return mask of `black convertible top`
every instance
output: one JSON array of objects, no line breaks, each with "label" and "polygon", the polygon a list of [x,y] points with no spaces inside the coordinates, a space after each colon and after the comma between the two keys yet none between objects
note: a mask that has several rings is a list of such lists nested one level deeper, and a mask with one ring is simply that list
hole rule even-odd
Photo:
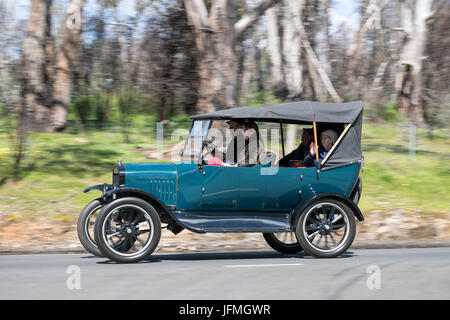
[{"label": "black convertible top", "polygon": [[313,122],[342,123],[350,123],[355,121],[362,112],[363,106],[361,101],[342,103],[327,103],[307,101],[298,101],[274,105],[251,107],[232,108],[193,116],[190,117],[194,120],[223,119],[250,119],[260,121],[270,121],[287,123],[310,124]]},{"label": "black convertible top", "polygon": [[327,129],[334,129],[340,136],[344,129],[344,124],[352,124],[346,130],[346,134],[333,151],[324,167],[329,168],[337,167],[354,163],[361,160],[363,157],[361,147],[361,142],[363,103],[359,101],[343,103],[327,103],[307,101],[299,101],[275,105],[251,107],[233,108],[192,116],[190,118],[194,120],[231,119],[245,119],[257,121],[311,125],[315,121],[317,124],[319,137],[321,132]]}]

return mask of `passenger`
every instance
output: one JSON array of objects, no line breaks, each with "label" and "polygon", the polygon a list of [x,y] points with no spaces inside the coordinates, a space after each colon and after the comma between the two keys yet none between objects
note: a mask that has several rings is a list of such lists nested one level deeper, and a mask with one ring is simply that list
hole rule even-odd
[{"label": "passenger", "polygon": [[239,119],[236,119],[228,121],[229,127],[233,132],[233,138],[227,147],[227,151],[225,156],[227,164],[231,164],[241,166],[245,166],[258,165],[266,161],[266,156],[264,143],[260,138],[258,125],[253,121],[244,121]]},{"label": "passenger", "polygon": [[289,161],[292,160],[299,160],[303,161],[309,152],[309,147],[311,143],[313,140],[313,130],[309,128],[304,128],[302,132],[302,141],[298,147],[290,153],[281,159],[280,158],[279,165],[281,167],[288,167],[289,165]]},{"label": "passenger", "polygon": [[[318,149],[319,157],[319,163],[321,163],[336,142],[337,138],[337,133],[333,130],[329,129],[322,132],[320,138],[322,147],[321,145]],[[316,158],[315,150],[315,146],[314,142],[311,142],[310,149],[310,153],[305,157],[304,162],[305,167],[312,167],[317,165]]]},{"label": "passenger", "polygon": [[233,135],[232,139],[228,145],[224,157],[224,162],[228,164],[238,164],[238,156],[239,152],[238,147],[243,147],[238,145],[238,140],[244,141],[244,120],[238,119],[234,119],[227,122],[231,131]]},{"label": "passenger", "polygon": [[209,160],[207,164],[209,165],[218,166],[223,166],[223,162],[220,158],[216,157],[213,157],[210,159]]},{"label": "passenger", "polygon": [[[244,156],[245,162],[240,164],[238,160],[238,164],[248,166],[255,165],[259,165],[267,161],[267,156],[264,143],[260,136],[259,128],[255,121],[250,120],[244,122],[245,152]],[[243,159],[240,156],[239,159]]]}]

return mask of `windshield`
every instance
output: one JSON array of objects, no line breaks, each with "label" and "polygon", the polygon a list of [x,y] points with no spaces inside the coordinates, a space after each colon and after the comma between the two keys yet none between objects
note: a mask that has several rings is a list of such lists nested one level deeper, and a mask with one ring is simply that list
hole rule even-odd
[{"label": "windshield", "polygon": [[186,142],[182,157],[183,160],[188,161],[197,161],[199,158],[201,152],[204,139],[207,133],[209,128],[210,120],[203,120],[199,121],[194,121],[190,133]]}]

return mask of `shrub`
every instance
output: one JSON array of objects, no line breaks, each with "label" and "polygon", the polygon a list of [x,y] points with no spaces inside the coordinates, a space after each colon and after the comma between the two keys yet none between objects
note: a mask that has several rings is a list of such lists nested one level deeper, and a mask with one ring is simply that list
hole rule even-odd
[{"label": "shrub", "polygon": [[395,100],[392,100],[385,102],[380,105],[376,108],[376,116],[388,122],[397,122],[402,120],[402,118],[398,110],[398,102]]}]

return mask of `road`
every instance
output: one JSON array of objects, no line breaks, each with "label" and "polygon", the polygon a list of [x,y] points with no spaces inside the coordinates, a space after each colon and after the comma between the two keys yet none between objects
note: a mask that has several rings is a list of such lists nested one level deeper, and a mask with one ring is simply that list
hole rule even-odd
[{"label": "road", "polygon": [[450,299],[450,248],[422,248],[418,249],[384,249],[350,250],[343,256],[333,259],[315,259],[304,254],[282,255],[276,252],[155,254],[149,260],[136,264],[118,264],[86,254],[0,255],[0,299],[161,299],[176,300],[181,299],[196,300],[219,299],[223,300],[264,299],[286,300],[297,299]]}]

